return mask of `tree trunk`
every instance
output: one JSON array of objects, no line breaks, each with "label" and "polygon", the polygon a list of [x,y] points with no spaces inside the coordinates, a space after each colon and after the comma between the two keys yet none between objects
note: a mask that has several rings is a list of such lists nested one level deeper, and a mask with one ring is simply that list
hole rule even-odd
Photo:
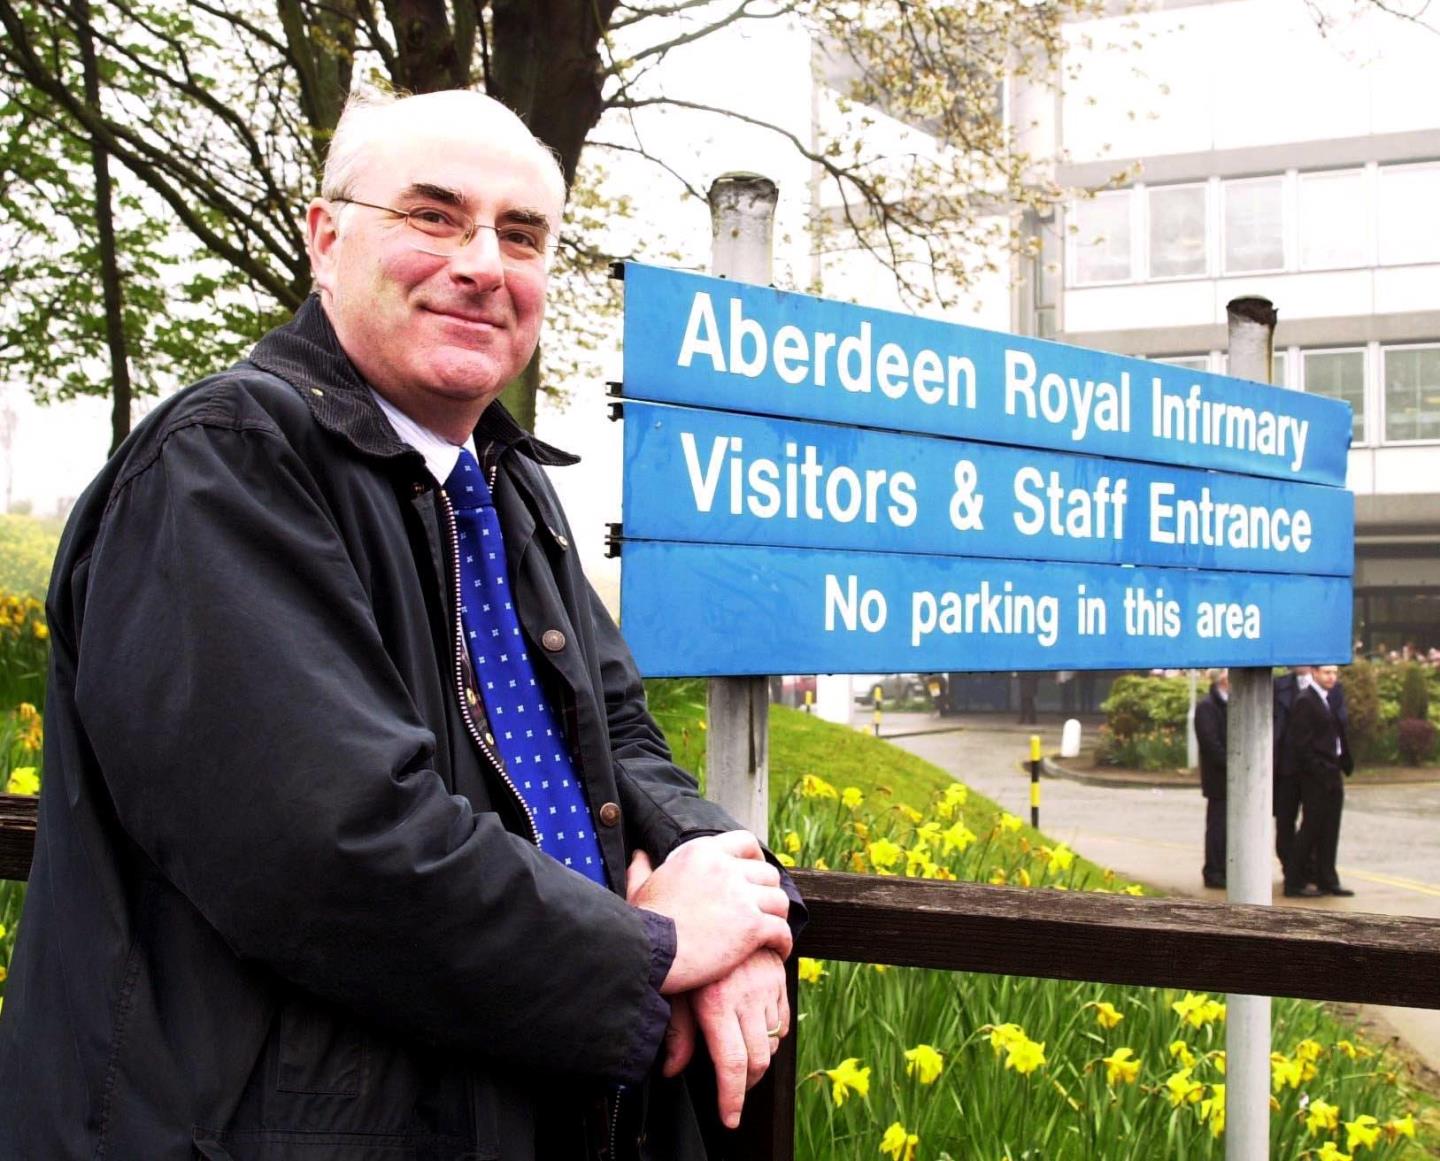
[{"label": "tree trunk", "polygon": [[[111,183],[106,152],[92,134],[91,149],[96,217],[105,319],[105,329],[111,367],[112,397],[110,454],[114,453],[130,432],[132,390],[123,309],[123,301],[114,226]],[[90,22],[89,0],[72,0],[72,11],[82,63],[85,102],[98,114],[100,110],[99,76]]]},{"label": "tree trunk", "polygon": [[538,346],[529,362],[522,372],[506,386],[499,397],[500,401],[522,427],[533,433],[535,429],[537,402],[540,378],[541,350]]}]

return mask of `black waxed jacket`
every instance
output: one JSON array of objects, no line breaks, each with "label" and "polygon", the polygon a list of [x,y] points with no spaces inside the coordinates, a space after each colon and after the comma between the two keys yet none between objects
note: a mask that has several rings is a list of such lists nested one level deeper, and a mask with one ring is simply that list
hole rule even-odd
[{"label": "black waxed jacket", "polygon": [[[684,1080],[649,1079],[669,1009],[655,988],[669,960],[636,910],[536,851],[516,803],[476,748],[462,707],[445,503],[418,454],[397,439],[312,299],[243,363],[168,400],[137,428],[79,501],[60,545],[48,605],[53,645],[40,821],[27,904],[0,1022],[0,1159],[149,1161],[434,1161],[602,1156],[544,1135],[576,1109],[596,1110],[620,1082],[633,1093],[620,1133],[592,1118],[583,1131],[624,1155],[675,1161],[706,1156]],[[495,404],[484,414],[476,439],[503,448],[495,494],[522,625],[561,714],[599,829],[609,879],[622,890],[627,853],[643,846],[657,862],[685,838],[736,827],[669,758],[626,646],[582,574],[564,516],[540,466],[569,460],[525,434]]]}]

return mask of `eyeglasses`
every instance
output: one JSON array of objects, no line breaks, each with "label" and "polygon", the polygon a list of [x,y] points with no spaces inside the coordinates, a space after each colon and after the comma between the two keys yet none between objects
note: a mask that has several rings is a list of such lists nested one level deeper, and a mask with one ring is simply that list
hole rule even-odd
[{"label": "eyeglasses", "polygon": [[441,257],[452,257],[469,244],[481,228],[495,231],[502,256],[515,262],[543,262],[550,237],[545,226],[526,222],[495,224],[480,223],[455,209],[431,205],[421,205],[407,211],[345,197],[335,197],[328,201],[376,209],[403,220],[413,234],[407,236],[411,246],[420,252]]}]

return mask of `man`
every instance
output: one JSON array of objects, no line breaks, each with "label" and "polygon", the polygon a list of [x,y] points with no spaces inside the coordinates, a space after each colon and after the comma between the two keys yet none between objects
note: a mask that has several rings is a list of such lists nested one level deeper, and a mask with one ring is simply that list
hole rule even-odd
[{"label": "man", "polygon": [[1338,839],[1344,795],[1343,778],[1354,770],[1345,725],[1329,698],[1338,681],[1338,667],[1331,665],[1312,667],[1312,684],[1295,699],[1287,730],[1287,759],[1299,783],[1303,815],[1301,826],[1285,866],[1284,894],[1290,897],[1351,896],[1355,893],[1341,885],[1336,866]]},{"label": "man", "polygon": [[[54,568],[45,788],[29,900],[0,1027],[0,1157],[188,1161],[696,1158],[731,1154],[718,1140],[788,1028],[782,959],[791,949],[788,891],[758,845],[677,770],[647,710],[634,663],[577,565],[566,521],[540,467],[572,460],[521,431],[494,400],[536,347],[565,187],[553,159],[506,109],[478,94],[449,93],[349,105],[331,143],[322,196],[308,206],[308,246],[318,293],[243,362],[166,402],[138,429],[78,503]],[[716,1067],[709,1097],[692,1102],[683,1069],[702,1036]]]},{"label": "man", "polygon": [[1276,826],[1276,853],[1283,867],[1287,862],[1295,840],[1300,808],[1300,785],[1295,773],[1288,768],[1289,749],[1286,743],[1286,733],[1295,700],[1311,683],[1311,666],[1291,666],[1291,672],[1275,679],[1273,685],[1273,747],[1272,766],[1273,788],[1273,810]]},{"label": "man", "polygon": [[1228,669],[1209,671],[1210,684],[1208,696],[1196,706],[1194,724],[1198,746],[1202,790],[1207,806],[1202,880],[1205,887],[1224,889],[1226,885],[1226,802],[1228,715]]}]

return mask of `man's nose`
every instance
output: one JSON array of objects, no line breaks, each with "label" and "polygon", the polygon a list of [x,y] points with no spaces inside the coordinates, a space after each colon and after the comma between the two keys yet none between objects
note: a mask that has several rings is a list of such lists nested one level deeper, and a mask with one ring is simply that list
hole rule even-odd
[{"label": "man's nose", "polygon": [[505,272],[497,234],[493,227],[478,226],[473,237],[451,257],[449,269],[452,277],[474,284],[478,289],[487,290],[496,288],[504,283]]}]

